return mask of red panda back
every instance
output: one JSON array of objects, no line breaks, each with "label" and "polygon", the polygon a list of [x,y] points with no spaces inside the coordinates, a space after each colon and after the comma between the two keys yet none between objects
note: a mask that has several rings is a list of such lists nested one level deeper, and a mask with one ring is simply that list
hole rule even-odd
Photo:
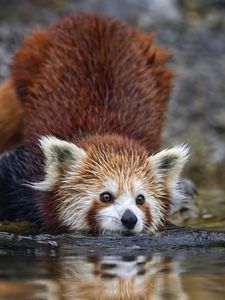
[{"label": "red panda back", "polygon": [[76,13],[63,19],[57,24],[35,34],[25,40],[23,48],[19,49],[16,54],[13,63],[12,74],[19,97],[24,103],[25,116],[24,125],[24,140],[29,141],[44,134],[52,134],[64,139],[78,139],[90,134],[121,134],[139,141],[147,148],[149,152],[157,151],[160,141],[160,135],[165,115],[171,83],[171,72],[164,66],[168,58],[163,51],[153,45],[153,36],[134,29],[125,23],[112,18],[81,13]]}]

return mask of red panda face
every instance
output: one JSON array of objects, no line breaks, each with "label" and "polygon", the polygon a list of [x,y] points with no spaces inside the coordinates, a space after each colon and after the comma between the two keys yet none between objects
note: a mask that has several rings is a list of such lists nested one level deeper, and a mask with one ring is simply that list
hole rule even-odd
[{"label": "red panda face", "polygon": [[131,233],[154,232],[164,224],[169,210],[170,198],[174,192],[178,174],[182,168],[188,151],[181,147],[163,151],[149,158],[147,151],[134,142],[117,136],[94,137],[81,142],[78,146],[52,137],[42,138],[41,144],[46,156],[46,177],[44,181],[33,185],[37,189],[44,191],[50,191],[54,193],[57,218],[59,223],[70,231],[76,231],[85,230],[103,234],[111,234],[125,232]]},{"label": "red panda face", "polygon": [[[107,233],[112,234],[116,232],[120,232],[139,233],[145,231],[154,231],[162,224],[164,215],[165,214],[162,199],[157,199],[157,195],[154,195],[155,191],[150,191],[147,185],[151,186],[151,178],[139,179],[137,175],[127,174],[127,176],[121,172],[122,173],[113,174],[104,179],[98,184],[94,190],[97,192],[93,195],[93,199],[91,207],[88,212],[87,221],[90,227],[95,230],[96,229],[102,233]],[[159,191],[161,197],[162,191]]]},{"label": "red panda face", "polygon": [[[145,231],[155,231],[158,227],[162,225],[166,213],[165,209],[167,202],[163,203],[163,198],[165,191],[164,185],[155,182],[158,180],[152,176],[150,163],[147,158],[145,164],[137,169],[138,165],[132,164],[132,161],[123,162],[119,171],[113,166],[113,153],[110,160],[105,159],[101,163],[94,161],[88,157],[83,162],[78,172],[70,171],[70,175],[66,179],[67,184],[60,184],[58,191],[58,195],[72,195],[70,204],[68,198],[61,202],[60,213],[60,218],[63,223],[72,230],[78,230],[82,228],[103,234],[111,234],[121,232],[139,233]],[[117,159],[125,160],[125,158],[117,156]],[[72,210],[75,213],[71,214]]]}]

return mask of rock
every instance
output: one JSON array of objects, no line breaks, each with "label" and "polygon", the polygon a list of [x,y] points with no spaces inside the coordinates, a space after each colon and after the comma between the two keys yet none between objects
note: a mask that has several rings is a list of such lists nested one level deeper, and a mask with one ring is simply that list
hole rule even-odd
[{"label": "rock", "polygon": [[178,190],[182,191],[181,192],[180,194],[184,196],[183,197],[179,197],[176,199],[172,199],[172,202],[170,212],[170,216],[169,220],[178,225],[184,224],[184,221],[194,219],[200,218],[201,214],[201,208],[199,202],[197,187],[196,186],[191,180],[183,178],[178,183]]},{"label": "rock", "polygon": [[24,250],[30,252],[30,253],[36,249],[39,253],[47,251],[49,254],[50,248],[59,254],[67,249],[66,254],[69,255],[69,253],[86,255],[90,254],[107,255],[129,255],[132,249],[132,255],[140,255],[149,251],[162,251],[168,253],[171,251],[177,251],[187,249],[192,249],[202,247],[206,248],[217,247],[225,247],[225,233],[200,230],[194,230],[190,228],[174,227],[170,225],[167,229],[152,236],[143,235],[135,236],[85,236],[69,234],[52,236],[47,234],[31,235],[20,235],[0,232],[0,247],[1,251],[13,251],[17,253]]}]

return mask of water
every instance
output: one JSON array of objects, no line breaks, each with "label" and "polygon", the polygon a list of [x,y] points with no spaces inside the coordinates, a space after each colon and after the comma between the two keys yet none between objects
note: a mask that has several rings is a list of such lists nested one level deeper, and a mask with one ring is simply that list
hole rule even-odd
[{"label": "water", "polygon": [[9,255],[6,253],[1,253],[0,267],[0,282],[1,300],[42,300],[75,299],[79,300],[88,299],[99,300],[108,299],[123,300],[130,299],[134,300],[143,299],[174,299],[190,299],[219,300],[225,299],[225,260],[224,262],[225,249],[212,249],[206,252],[201,249],[194,251],[182,251],[172,255],[167,255],[160,253],[146,253],[146,255],[136,256],[116,256],[100,256],[92,255],[84,256],[70,255],[60,256],[55,253],[50,253],[46,256],[39,253],[28,255]]},{"label": "water", "polygon": [[222,189],[216,188],[218,189],[199,189],[200,198],[198,202],[199,202],[200,215],[196,218],[192,218],[188,219],[181,224],[183,224],[194,227],[195,228],[203,228],[211,230],[216,230],[225,231],[225,191]]},{"label": "water", "polygon": [[[153,237],[127,237],[120,238],[84,237],[80,235],[62,235],[58,236],[44,235],[26,235],[20,233],[26,231],[26,224],[22,224],[22,231],[18,234],[0,233],[0,300],[92,300],[177,300],[202,300],[225,300],[225,242],[218,244],[213,234],[196,234],[190,230],[183,230],[169,229],[168,234],[160,233]],[[187,220],[186,223],[198,227],[204,227],[213,230],[224,230],[225,197],[222,191],[213,190],[200,192],[204,201],[201,210],[202,214],[194,220]],[[8,231],[15,231],[10,223],[6,227]],[[225,234],[222,233],[223,241],[225,241]],[[211,238],[214,243],[208,243]],[[176,233],[176,239],[172,244]],[[35,228],[31,228],[32,233]]]}]

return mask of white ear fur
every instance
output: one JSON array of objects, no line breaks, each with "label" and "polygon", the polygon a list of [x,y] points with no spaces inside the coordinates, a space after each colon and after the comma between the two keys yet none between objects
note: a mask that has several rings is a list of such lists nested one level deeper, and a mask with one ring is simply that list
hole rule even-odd
[{"label": "white ear fur", "polygon": [[46,175],[44,181],[36,183],[31,184],[31,187],[37,190],[44,191],[51,191],[58,178],[60,174],[60,167],[65,163],[73,164],[82,160],[86,156],[86,152],[81,148],[77,147],[75,144],[58,139],[52,136],[43,136],[40,140],[40,145],[43,151],[46,158],[45,165],[45,171]]},{"label": "white ear fur", "polygon": [[189,147],[186,145],[178,145],[170,149],[167,149],[163,150],[156,154],[149,157],[149,159],[153,168],[154,172],[155,172],[162,175],[162,176],[166,178],[167,182],[170,186],[172,186],[176,184],[182,170],[189,157]]}]

